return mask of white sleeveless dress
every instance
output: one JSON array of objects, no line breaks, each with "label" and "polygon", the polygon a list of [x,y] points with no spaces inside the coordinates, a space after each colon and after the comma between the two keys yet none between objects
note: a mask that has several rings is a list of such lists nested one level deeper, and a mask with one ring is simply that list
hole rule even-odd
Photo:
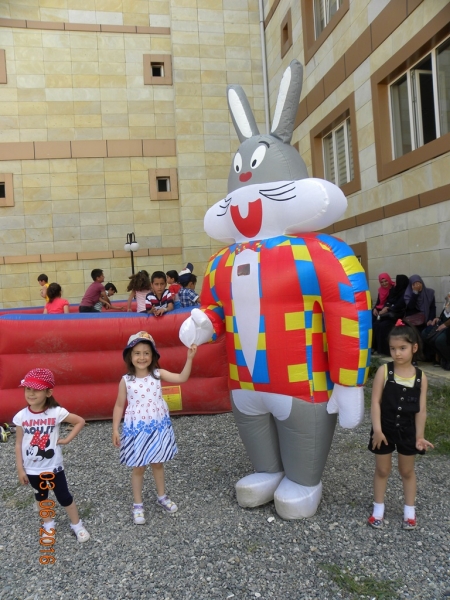
[{"label": "white sleeveless dress", "polygon": [[[178,451],[167,404],[162,397],[161,381],[149,375],[144,378],[137,378],[126,374],[123,378],[126,386],[128,403],[125,413],[121,437],[120,458],[120,463],[133,467],[143,466],[153,463],[161,463],[172,459]],[[154,373],[159,376],[159,370]]]}]

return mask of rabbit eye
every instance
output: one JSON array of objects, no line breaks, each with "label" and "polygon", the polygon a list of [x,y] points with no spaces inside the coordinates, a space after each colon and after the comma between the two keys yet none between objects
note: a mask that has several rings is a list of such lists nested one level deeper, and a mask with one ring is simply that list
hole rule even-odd
[{"label": "rabbit eye", "polygon": [[266,153],[267,149],[265,145],[260,145],[255,151],[252,156],[250,161],[250,165],[252,169],[256,169],[262,162]]},{"label": "rabbit eye", "polygon": [[238,153],[237,152],[234,158],[234,169],[236,173],[239,173],[242,169],[242,158],[240,154]]}]

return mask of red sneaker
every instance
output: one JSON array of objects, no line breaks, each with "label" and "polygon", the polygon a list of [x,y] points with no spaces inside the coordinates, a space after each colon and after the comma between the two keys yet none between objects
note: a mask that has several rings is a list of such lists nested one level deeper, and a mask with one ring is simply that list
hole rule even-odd
[{"label": "red sneaker", "polygon": [[373,515],[368,518],[368,524],[372,527],[376,529],[379,529],[383,528],[384,524],[384,520],[383,518],[379,519],[375,518]]},{"label": "red sneaker", "polygon": [[412,519],[409,519],[403,520],[402,528],[405,530],[411,530],[416,528],[417,526],[416,518]]}]

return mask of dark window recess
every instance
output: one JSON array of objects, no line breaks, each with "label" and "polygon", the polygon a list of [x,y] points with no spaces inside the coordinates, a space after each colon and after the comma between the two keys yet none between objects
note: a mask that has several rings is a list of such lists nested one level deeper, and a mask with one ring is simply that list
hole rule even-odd
[{"label": "dark window recess", "polygon": [[170,179],[168,178],[157,178],[157,184],[158,192],[169,192],[170,190]]},{"label": "dark window recess", "polygon": [[6,198],[6,194],[5,183],[1,183],[0,181],[0,198]]},{"label": "dark window recess", "polygon": [[289,31],[289,26],[287,22],[282,29],[282,46],[286,45],[289,41],[289,36],[290,38]]},{"label": "dark window recess", "polygon": [[153,63],[152,61],[151,65],[152,75],[154,77],[164,77],[164,64],[162,63]]}]

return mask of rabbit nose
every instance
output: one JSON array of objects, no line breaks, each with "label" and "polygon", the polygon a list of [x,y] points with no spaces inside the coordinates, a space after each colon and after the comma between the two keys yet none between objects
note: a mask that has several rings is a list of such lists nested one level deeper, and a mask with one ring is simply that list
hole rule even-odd
[{"label": "rabbit nose", "polygon": [[242,182],[246,182],[250,180],[252,176],[252,174],[251,172],[247,172],[245,173],[241,173],[240,177],[239,175],[239,180]]}]

